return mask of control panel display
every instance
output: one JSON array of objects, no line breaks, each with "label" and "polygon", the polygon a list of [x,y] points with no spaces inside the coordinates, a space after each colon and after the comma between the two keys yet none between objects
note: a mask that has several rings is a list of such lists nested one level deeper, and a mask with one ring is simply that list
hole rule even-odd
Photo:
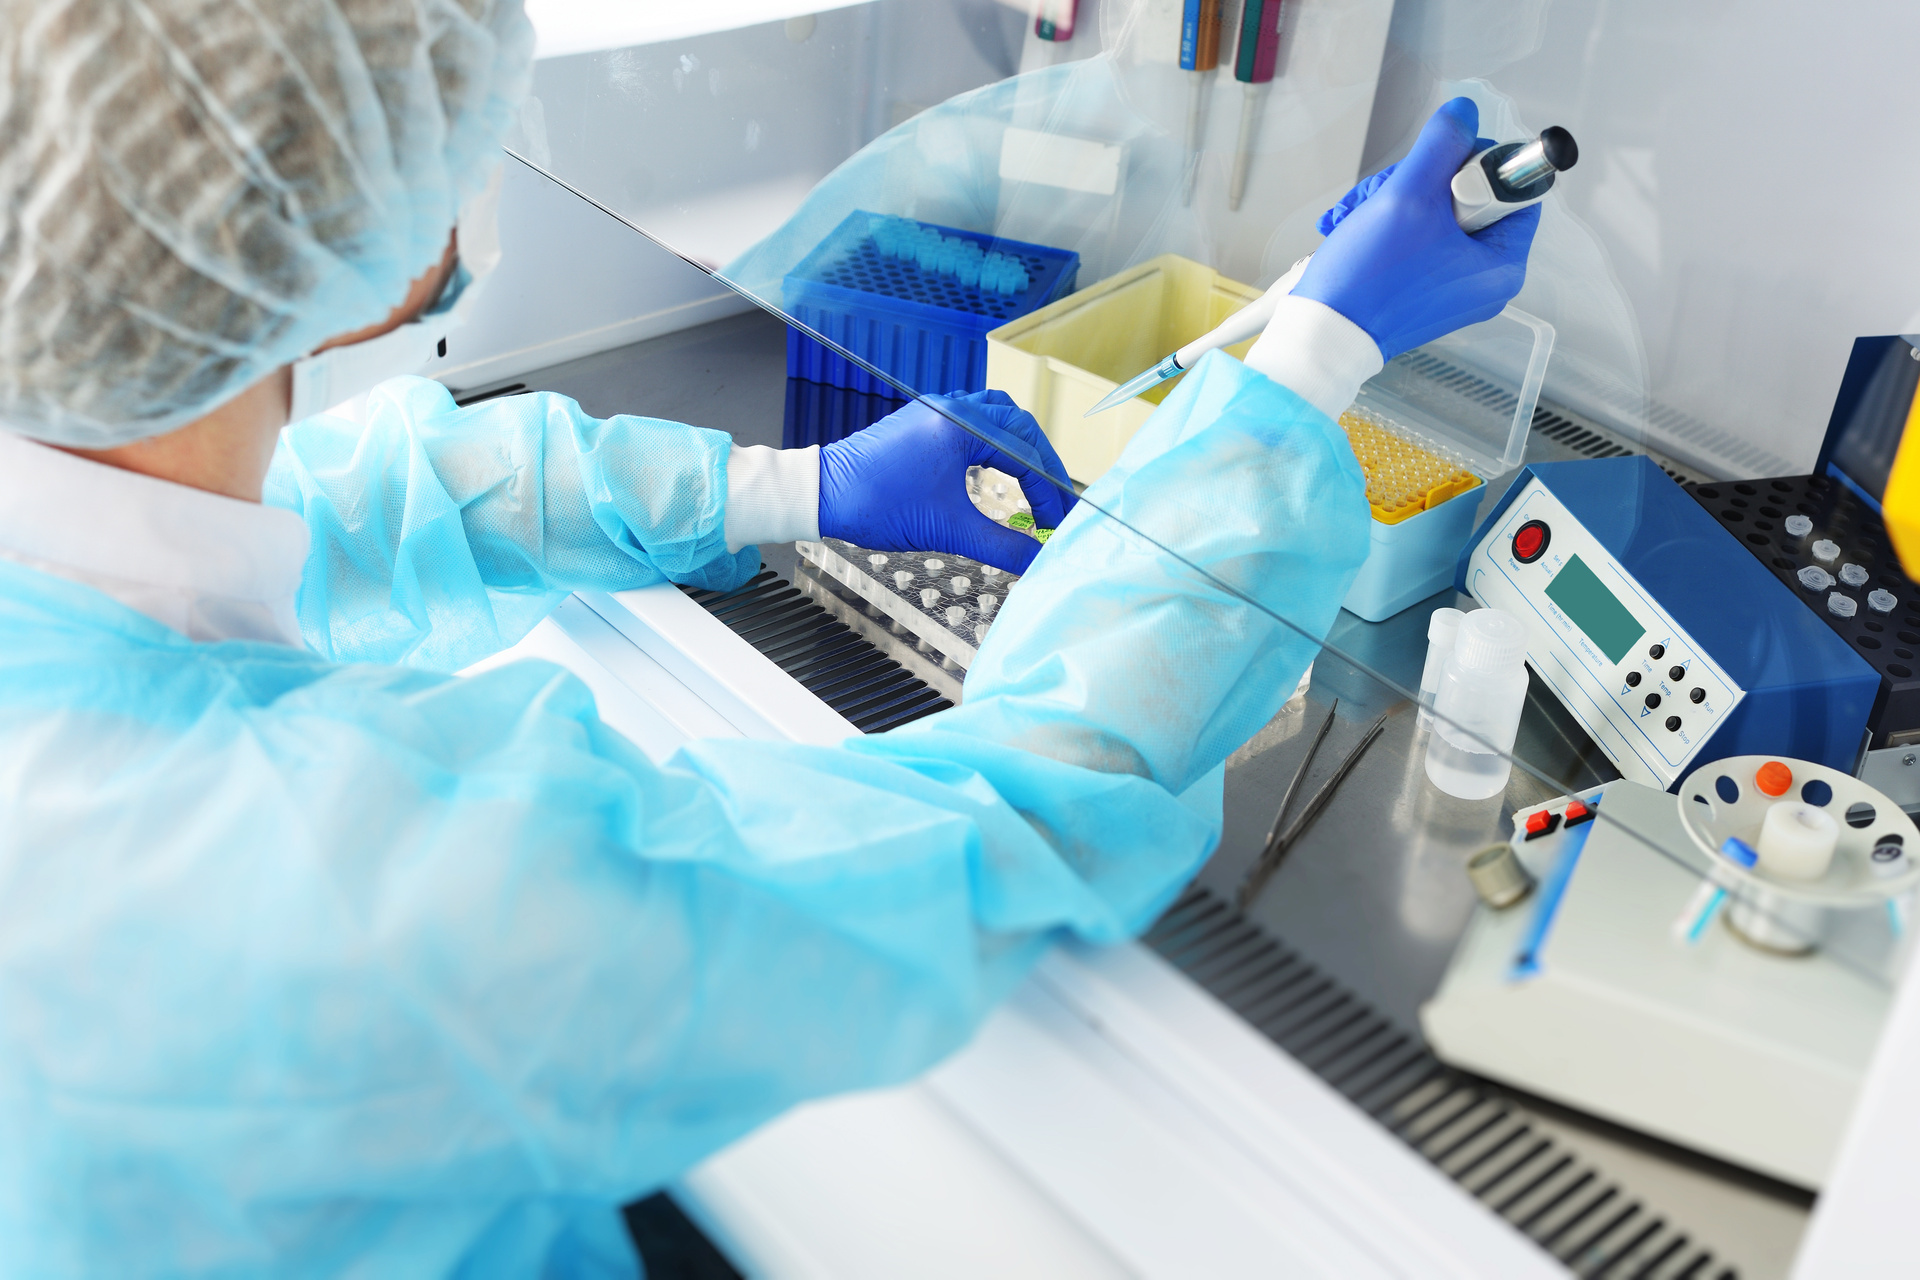
[{"label": "control panel display", "polygon": [[1466,587],[1479,602],[1519,615],[1529,626],[1528,664],[1628,778],[1665,788],[1678,779],[1745,694],[1538,478],[1534,476],[1474,547],[1467,563]]},{"label": "control panel display", "polygon": [[1645,628],[1606,586],[1578,555],[1573,555],[1545,588],[1547,596],[1615,663],[1621,662],[1646,632]]}]

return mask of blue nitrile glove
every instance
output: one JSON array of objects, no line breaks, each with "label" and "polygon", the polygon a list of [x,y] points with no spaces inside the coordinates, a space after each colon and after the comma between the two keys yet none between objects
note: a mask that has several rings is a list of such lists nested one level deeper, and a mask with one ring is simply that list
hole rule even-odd
[{"label": "blue nitrile glove", "polygon": [[1486,141],[1476,139],[1478,111],[1471,99],[1457,97],[1436,110],[1406,158],[1361,183],[1321,218],[1327,237],[1291,293],[1320,302],[1357,324],[1373,338],[1385,360],[1459,328],[1492,318],[1518,293],[1524,281],[1527,254],[1539,222],[1539,206],[1531,206],[1471,236],[1460,229],[1452,213],[1451,178]]},{"label": "blue nitrile glove", "polygon": [[1065,483],[1066,470],[1034,419],[1002,391],[987,391],[939,398],[953,415],[987,437],[1001,439],[1002,449],[956,424],[918,400],[866,428],[820,449],[819,533],[875,550],[937,552],[966,556],[1015,574],[1024,573],[1042,546],[1034,537],[998,524],[976,509],[967,493],[966,472],[971,465],[991,466],[1019,480],[1039,527],[1056,527],[1075,502],[1071,487],[1063,489],[1039,474],[1039,467]]}]

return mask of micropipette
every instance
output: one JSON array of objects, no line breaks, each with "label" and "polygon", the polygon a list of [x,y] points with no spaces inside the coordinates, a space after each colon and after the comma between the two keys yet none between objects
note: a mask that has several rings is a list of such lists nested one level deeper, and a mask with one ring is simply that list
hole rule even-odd
[{"label": "micropipette", "polygon": [[[1529,142],[1498,144],[1470,156],[1451,181],[1454,216],[1461,227],[1472,233],[1542,200],[1552,187],[1556,173],[1572,168],[1578,157],[1577,147],[1569,131],[1554,125]],[[1259,335],[1275,313],[1279,298],[1289,293],[1299,281],[1313,255],[1298,260],[1263,296],[1229,317],[1212,331],[1189,343],[1116,388],[1083,415],[1089,417],[1119,405],[1188,370],[1208,351],[1229,347]]]},{"label": "micropipette", "polygon": [[1199,167],[1206,101],[1211,76],[1218,63],[1222,0],[1184,0],[1179,57],[1180,66],[1189,73],[1190,97],[1187,137],[1187,161],[1183,197],[1183,206],[1191,206]]},{"label": "micropipette", "polygon": [[1234,73],[1243,86],[1244,100],[1229,194],[1229,209],[1238,211],[1244,194],[1260,106],[1264,98],[1263,87],[1273,79],[1278,54],[1282,5],[1281,0],[1245,0]]},{"label": "micropipette", "polygon": [[1042,0],[1036,5],[1035,34],[1040,39],[1055,42],[1069,41],[1073,37],[1077,13],[1078,0]]}]

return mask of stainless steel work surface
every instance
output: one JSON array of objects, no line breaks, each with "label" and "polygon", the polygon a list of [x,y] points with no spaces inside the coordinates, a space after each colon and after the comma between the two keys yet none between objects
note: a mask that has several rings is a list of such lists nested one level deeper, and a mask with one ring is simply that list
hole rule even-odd
[{"label": "stainless steel work surface", "polygon": [[[1411,705],[1362,666],[1407,687],[1417,686],[1424,657],[1426,614],[1453,598],[1447,592],[1376,625],[1343,613],[1313,671],[1311,686],[1228,762],[1223,842],[1196,885],[1228,902],[1264,841],[1282,792],[1332,701],[1339,698],[1338,718],[1305,781],[1304,797],[1328,774],[1377,715],[1388,714],[1384,731],[1246,913],[1245,923],[1298,955],[1418,1045],[1418,1008],[1436,989],[1475,900],[1462,868],[1466,855],[1507,835],[1514,808],[1615,777],[1603,755],[1536,685],[1515,753],[1549,774],[1553,786],[1517,771],[1503,796],[1483,802],[1455,801],[1427,784],[1422,768],[1425,742]],[[1617,1193],[1594,1211],[1594,1222],[1631,1205],[1672,1249],[1645,1249],[1575,1270],[1591,1275],[1784,1277],[1812,1201],[1803,1193],[1541,1101],[1501,1093],[1531,1135]],[[596,415],[630,411],[730,431],[741,444],[779,444],[785,398],[784,325],[757,311],[532,373],[505,385],[570,394]],[[1536,437],[1532,455],[1547,459],[1591,454],[1596,446],[1570,425]],[[769,567],[791,578],[796,565],[791,547],[761,548]],[[463,390],[463,401],[498,388]],[[1703,1249],[1711,1264],[1689,1269]]]}]

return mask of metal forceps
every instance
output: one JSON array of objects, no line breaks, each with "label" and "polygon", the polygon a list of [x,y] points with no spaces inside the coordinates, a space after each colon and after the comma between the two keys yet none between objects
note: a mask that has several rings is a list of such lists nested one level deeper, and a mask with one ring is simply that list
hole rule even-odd
[{"label": "metal forceps", "polygon": [[1339,701],[1335,698],[1306,753],[1286,789],[1262,850],[1235,894],[1235,908],[1244,911],[1258,895],[1283,863],[1288,852],[1329,803],[1337,789],[1382,731],[1390,713],[1383,713],[1371,724],[1362,737],[1309,800],[1292,824],[1285,823],[1288,810],[1318,751],[1334,722]]}]

